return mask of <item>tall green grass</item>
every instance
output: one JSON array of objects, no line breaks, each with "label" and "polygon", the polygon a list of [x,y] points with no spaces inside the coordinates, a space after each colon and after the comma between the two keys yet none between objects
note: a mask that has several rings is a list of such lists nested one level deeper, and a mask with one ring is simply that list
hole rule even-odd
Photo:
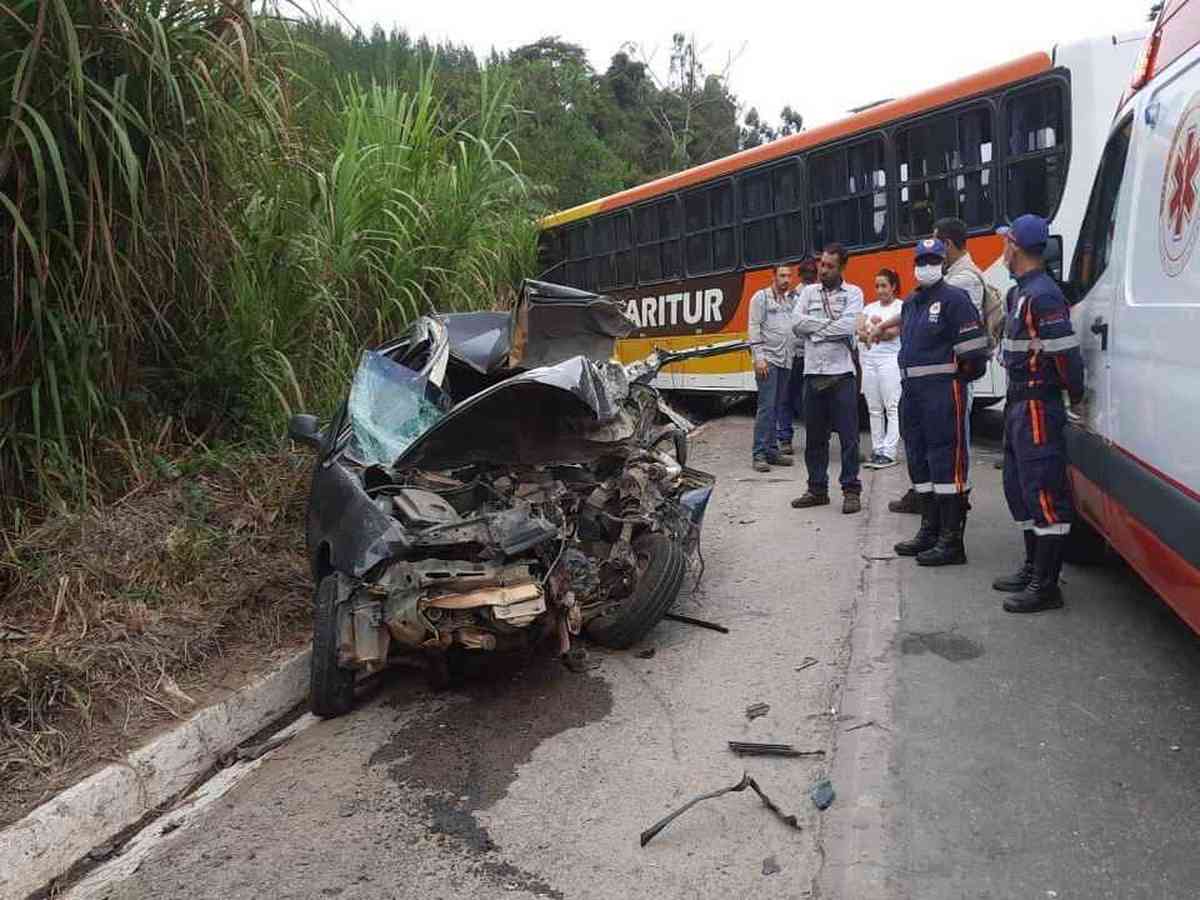
[{"label": "tall green grass", "polygon": [[233,3],[160,0],[0,0],[0,280],[10,297],[0,314],[0,525],[12,525],[29,506],[84,503],[118,488],[164,444],[278,437],[287,411],[303,406],[320,410],[341,390],[358,347],[394,332],[423,310],[490,307],[535,264],[534,198],[508,136],[514,119],[509,86],[491,70],[481,72],[477,103],[458,121],[443,108],[431,68],[388,84],[333,83],[332,71],[283,24],[258,22]]}]

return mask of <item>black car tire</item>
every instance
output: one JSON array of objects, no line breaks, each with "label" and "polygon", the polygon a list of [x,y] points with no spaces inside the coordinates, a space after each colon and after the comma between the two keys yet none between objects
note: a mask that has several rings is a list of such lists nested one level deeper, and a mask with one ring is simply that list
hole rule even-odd
[{"label": "black car tire", "polygon": [[318,586],[314,605],[312,654],[310,668],[310,707],[313,714],[322,718],[332,718],[349,712],[353,705],[356,672],[338,666],[338,644],[339,640],[337,575],[328,575],[321,580]]},{"label": "black car tire", "polygon": [[663,617],[675,601],[681,588],[686,570],[686,561],[682,547],[666,535],[650,532],[636,539],[633,544],[634,553],[646,563],[635,588],[619,607],[591,621],[586,628],[587,637],[604,646],[615,649],[624,649],[630,647],[647,634]]}]

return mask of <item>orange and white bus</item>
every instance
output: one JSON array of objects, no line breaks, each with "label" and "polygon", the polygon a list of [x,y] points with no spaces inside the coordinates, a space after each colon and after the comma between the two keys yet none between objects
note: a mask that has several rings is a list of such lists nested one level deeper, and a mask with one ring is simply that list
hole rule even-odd
[{"label": "orange and white bus", "polygon": [[[1144,32],[1078,41],[1033,54],[912,96],[875,105],[850,117],[717,160],[545,217],[540,223],[543,279],[607,294],[623,301],[638,330],[617,345],[622,362],[640,358],[657,346],[673,350],[746,336],[749,297],[769,283],[772,266],[796,262],[836,240],[851,250],[846,276],[870,297],[875,273],[883,266],[899,272],[905,293],[913,287],[911,248],[943,216],[958,216],[970,226],[968,248],[988,279],[1004,292],[1011,283],[1001,261],[1002,240],[994,230],[1022,213],[1033,212],[1049,218],[1058,259],[1070,258],[1113,112],[1135,66]],[[756,390],[749,352],[679,363],[662,371],[656,386],[680,391],[737,394]],[[995,362],[975,387],[976,404],[986,405],[1004,397],[1004,372]]]}]

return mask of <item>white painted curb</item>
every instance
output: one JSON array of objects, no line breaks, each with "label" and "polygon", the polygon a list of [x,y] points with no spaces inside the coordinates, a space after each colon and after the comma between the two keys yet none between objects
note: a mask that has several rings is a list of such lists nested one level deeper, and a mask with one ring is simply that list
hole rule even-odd
[{"label": "white painted curb", "polygon": [[129,754],[123,762],[110,765],[41,806],[0,832],[0,898],[24,898],[63,874],[92,849],[113,839],[148,813],[182,793],[220,757],[298,705],[308,693],[310,652],[306,647],[274,670],[217,704],[203,709],[178,727]]}]

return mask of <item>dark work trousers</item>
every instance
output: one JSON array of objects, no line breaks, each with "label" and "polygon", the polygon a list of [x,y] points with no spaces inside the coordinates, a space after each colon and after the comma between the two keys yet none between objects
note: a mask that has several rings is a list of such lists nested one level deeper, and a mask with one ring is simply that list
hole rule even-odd
[{"label": "dark work trousers", "polygon": [[1006,498],[1011,514],[1018,525],[1039,535],[1065,534],[1069,532],[1074,515],[1067,473],[1064,434],[1066,411],[1061,397],[1048,393],[1044,399],[1015,399],[1008,402],[1006,411],[1003,484]]},{"label": "dark work trousers", "polygon": [[908,378],[903,381],[900,411],[900,418],[910,478],[916,493],[960,494],[969,490],[969,450],[965,435],[966,406],[965,385],[957,379],[933,376]]},{"label": "dark work trousers", "polygon": [[787,403],[778,422],[778,439],[781,444],[792,444],[794,439],[794,422],[796,418],[803,418],[804,412],[803,400],[804,396],[804,355],[797,355],[794,361],[789,380],[787,396]]},{"label": "dark work trousers", "polygon": [[841,464],[840,483],[844,493],[861,494],[859,447],[859,426],[857,380],[856,375],[852,372],[836,377],[835,383],[821,390],[815,389],[814,384],[827,376],[805,376],[805,417],[806,437],[805,458],[808,474],[808,488],[812,494],[828,494],[829,445],[832,431],[838,433],[841,449]]},{"label": "dark work trousers", "polygon": [[773,459],[778,457],[777,431],[780,420],[787,415],[787,405],[789,394],[789,384],[791,369],[769,364],[767,378],[757,380],[757,408],[753,441],[753,458]]}]

